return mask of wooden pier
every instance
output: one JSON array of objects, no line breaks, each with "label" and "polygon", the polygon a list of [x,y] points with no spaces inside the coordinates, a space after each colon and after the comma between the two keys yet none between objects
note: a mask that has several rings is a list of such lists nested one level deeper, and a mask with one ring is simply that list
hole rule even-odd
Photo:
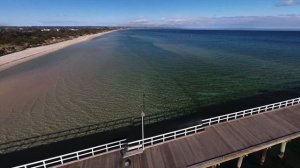
[{"label": "wooden pier", "polygon": [[214,167],[227,161],[234,159],[238,159],[237,164],[238,168],[242,167],[243,158],[252,152],[262,151],[261,165],[265,160],[268,148],[281,143],[281,149],[279,152],[279,157],[284,157],[285,149],[287,142],[300,137],[300,104],[283,108],[279,108],[268,112],[248,116],[212,125],[207,126],[204,131],[156,144],[146,147],[143,151],[131,156],[127,157],[122,156],[119,149],[106,153],[86,158],[59,166],[59,168],[124,168],[126,164],[131,163],[125,167],[136,168],[191,168]]}]

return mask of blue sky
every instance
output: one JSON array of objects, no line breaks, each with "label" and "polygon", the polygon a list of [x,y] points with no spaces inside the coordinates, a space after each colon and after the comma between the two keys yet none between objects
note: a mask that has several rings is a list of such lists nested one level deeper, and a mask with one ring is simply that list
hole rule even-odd
[{"label": "blue sky", "polygon": [[81,26],[85,25],[96,26],[145,26],[150,27],[154,26],[171,27],[202,28],[275,28],[282,29],[287,28],[300,29],[300,0],[0,0],[0,25],[15,26],[34,26],[32,25],[51,26],[61,25],[70,26]]}]

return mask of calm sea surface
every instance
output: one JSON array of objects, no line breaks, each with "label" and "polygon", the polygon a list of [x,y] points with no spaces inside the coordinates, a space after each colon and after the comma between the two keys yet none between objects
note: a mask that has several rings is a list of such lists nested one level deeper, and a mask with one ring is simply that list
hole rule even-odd
[{"label": "calm sea surface", "polygon": [[300,32],[243,31],[207,31],[185,30],[123,30],[106,35],[93,40],[72,46],[36,59],[22,64],[0,73],[0,141],[3,142],[72,128],[127,117],[138,117],[141,110],[143,93],[145,96],[145,110],[147,114],[167,113],[172,110],[187,111],[192,111],[197,108],[215,104],[224,103],[242,98],[280,90],[292,89],[300,86]]}]

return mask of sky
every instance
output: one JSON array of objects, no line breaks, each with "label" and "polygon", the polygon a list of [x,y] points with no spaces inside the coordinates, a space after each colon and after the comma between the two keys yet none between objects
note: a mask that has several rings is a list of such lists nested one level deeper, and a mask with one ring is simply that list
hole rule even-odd
[{"label": "sky", "polygon": [[0,0],[0,25],[5,26],[120,26],[165,27],[194,28],[209,28],[216,29],[220,28],[247,29],[255,29],[259,28],[266,29],[300,29],[300,0]]}]

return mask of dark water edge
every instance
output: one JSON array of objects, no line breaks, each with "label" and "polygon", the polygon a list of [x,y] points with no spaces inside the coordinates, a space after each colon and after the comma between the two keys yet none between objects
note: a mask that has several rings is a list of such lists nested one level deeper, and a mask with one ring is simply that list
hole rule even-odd
[{"label": "dark water edge", "polygon": [[[138,139],[141,137],[140,126],[130,126],[127,127],[86,136],[58,142],[50,144],[35,147],[16,152],[9,153],[4,155],[0,155],[0,167],[3,168],[15,166],[40,160],[56,156],[102,144],[125,138],[126,138],[130,141]],[[197,109],[197,112],[189,115],[179,117],[172,119],[151,124],[145,126],[145,135],[148,137],[175,130],[197,124],[201,122],[201,119],[212,117],[228,113],[277,102],[298,97],[300,96],[300,87],[286,90],[271,92],[244,98],[220,104]],[[288,165],[292,168],[296,168],[300,163],[293,159],[300,156],[300,144],[299,139],[288,144],[287,154],[291,150],[293,150],[294,155],[288,154],[286,156],[284,160],[280,161],[275,156],[277,153],[276,147],[272,148],[271,154],[268,157],[267,162],[265,167],[276,167],[273,165],[280,166],[277,168],[282,168]],[[248,167],[259,167],[259,152],[250,155],[245,159],[243,167],[248,165]],[[237,163],[234,160],[221,165],[226,168],[231,167]],[[293,160],[297,165],[289,165],[288,160]]]}]

